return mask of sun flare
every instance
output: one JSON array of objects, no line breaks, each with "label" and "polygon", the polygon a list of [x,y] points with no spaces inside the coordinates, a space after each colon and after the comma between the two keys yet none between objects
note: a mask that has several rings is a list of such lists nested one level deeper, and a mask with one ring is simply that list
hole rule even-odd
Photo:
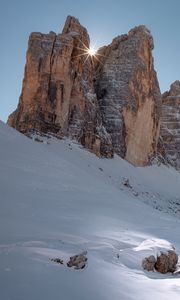
[{"label": "sun flare", "polygon": [[95,56],[96,52],[96,50],[92,47],[90,47],[87,51],[90,56]]},{"label": "sun flare", "polygon": [[88,47],[82,42],[84,41],[78,40],[81,42],[82,46],[79,46],[75,48],[78,50],[79,54],[77,52],[77,55],[73,57],[81,57],[83,58],[84,56],[83,63],[84,65],[89,59],[94,66],[95,61],[99,61],[97,62],[102,63],[100,58],[105,56],[101,54],[100,54],[97,48],[96,49],[96,44]]}]

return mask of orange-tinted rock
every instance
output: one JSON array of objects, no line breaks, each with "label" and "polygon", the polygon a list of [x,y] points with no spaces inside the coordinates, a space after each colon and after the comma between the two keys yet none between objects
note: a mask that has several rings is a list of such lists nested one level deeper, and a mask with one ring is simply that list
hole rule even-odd
[{"label": "orange-tinted rock", "polygon": [[159,272],[164,274],[170,272],[172,273],[175,272],[178,260],[178,256],[175,251],[170,250],[166,253],[164,253],[162,252],[157,258],[157,260],[155,264],[155,269]]},{"label": "orange-tinted rock", "polygon": [[161,100],[161,96],[159,86],[153,64],[152,50],[153,48],[153,39],[148,29],[144,26],[139,26],[131,30],[127,35],[123,35],[114,39],[112,44],[99,50],[99,58],[102,62],[96,66],[97,78],[96,82],[98,98],[103,116],[103,124],[111,136],[114,150],[118,154],[126,159],[134,165],[142,166],[148,164],[149,158],[156,153],[157,142],[159,135],[159,124]]},{"label": "orange-tinted rock", "polygon": [[93,85],[93,65],[91,59],[87,57],[86,50],[89,46],[89,37],[86,29],[80,25],[79,21],[73,17],[68,16],[62,34],[57,35],[51,31],[49,34],[33,33],[30,35],[26,59],[26,64],[22,92],[17,110],[10,116],[7,123],[25,134],[30,129],[34,129],[45,132],[50,131],[50,132],[62,134],[80,141],[83,145],[90,149],[98,155],[103,155],[108,157],[112,157],[112,152],[111,139],[102,125],[101,118],[96,96]]},{"label": "orange-tinted rock", "polygon": [[68,17],[62,33],[57,35],[52,32],[48,34],[34,33],[30,35],[27,53],[26,64],[22,92],[17,110],[9,116],[8,124],[26,134],[31,128],[44,132],[49,131],[75,139],[100,156],[112,157],[113,151],[133,164],[140,166],[148,164],[150,158],[156,151],[157,140],[159,135],[159,122],[161,97],[155,71],[154,71],[152,54],[153,42],[150,32],[143,26],[135,27],[128,34],[115,38],[111,44],[98,50],[97,59],[88,57],[86,51],[89,47],[89,37],[86,29],[73,17]]},{"label": "orange-tinted rock", "polygon": [[154,255],[152,255],[143,259],[142,264],[143,269],[147,270],[148,271],[154,271],[154,269],[159,272],[164,274],[169,272],[174,273],[176,270],[177,265],[178,261],[178,256],[174,250],[168,250],[167,252],[163,252],[163,250],[155,259]]}]

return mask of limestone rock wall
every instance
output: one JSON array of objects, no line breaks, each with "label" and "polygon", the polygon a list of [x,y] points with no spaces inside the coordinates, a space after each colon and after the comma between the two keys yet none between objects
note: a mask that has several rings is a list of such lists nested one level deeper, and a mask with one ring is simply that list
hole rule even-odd
[{"label": "limestone rock wall", "polygon": [[162,110],[161,123],[160,138],[158,148],[158,150],[163,157],[164,157],[166,162],[170,163],[171,165],[177,169],[180,169],[180,81],[175,81],[171,86],[169,91],[164,93],[162,96]]},{"label": "limestone rock wall", "polygon": [[110,45],[101,48],[94,57],[89,57],[86,52],[89,47],[89,37],[87,31],[76,18],[68,16],[62,34],[56,35],[53,31],[48,34],[34,33],[30,35],[26,59],[26,63],[22,91],[17,110],[9,116],[8,124],[26,134],[31,128],[44,132],[49,131],[75,139],[100,156],[112,157],[113,151],[135,165],[140,166],[148,164],[150,157],[155,154],[159,132],[159,124],[161,97],[156,74],[154,70],[152,53],[153,45],[153,39],[148,29],[143,26],[136,27],[127,34],[115,38]]},{"label": "limestone rock wall", "polygon": [[89,37],[86,29],[82,26],[76,18],[68,16],[62,34],[56,35],[53,31],[48,34],[34,33],[30,35],[27,53],[25,71],[22,92],[17,110],[8,118],[8,124],[25,133],[30,129],[35,129],[45,132],[49,131],[74,138],[97,154],[109,157],[113,155],[111,139],[102,125],[101,118],[96,96],[93,85],[93,67],[92,60],[87,57],[86,49],[89,49]]},{"label": "limestone rock wall", "polygon": [[112,44],[99,50],[98,57],[101,62],[96,64],[96,88],[103,119],[103,124],[111,136],[114,150],[118,154],[126,159],[133,164],[141,166],[146,165],[152,155],[156,152],[156,148],[159,135],[159,124],[161,104],[161,96],[159,86],[153,64],[152,50],[153,48],[153,39],[148,29],[144,26],[139,26],[131,30],[127,35],[123,35],[114,39]]}]

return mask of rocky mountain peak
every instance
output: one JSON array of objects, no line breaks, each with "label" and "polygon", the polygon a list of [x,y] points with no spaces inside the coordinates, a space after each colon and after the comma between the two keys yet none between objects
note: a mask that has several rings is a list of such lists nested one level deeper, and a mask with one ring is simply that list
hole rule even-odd
[{"label": "rocky mountain peak", "polygon": [[154,49],[154,45],[153,38],[149,29],[144,25],[141,25],[137,26],[132,29],[128,32],[128,36],[130,37],[135,36],[137,37],[138,36],[142,39],[143,37],[149,40],[150,44],[150,49],[152,50]]},{"label": "rocky mountain peak", "polygon": [[65,23],[62,33],[62,34],[66,35],[69,34],[73,36],[78,36],[80,41],[81,41],[82,46],[81,46],[82,48],[84,43],[84,46],[89,47],[90,39],[87,31],[86,28],[81,25],[78,19],[72,16],[68,16]]},{"label": "rocky mountain peak", "polygon": [[169,94],[171,96],[179,96],[180,98],[180,81],[178,80],[175,81],[175,82],[171,84]]},{"label": "rocky mountain peak", "polygon": [[111,136],[114,150],[119,155],[125,158],[134,165],[144,165],[148,163],[149,159],[156,151],[156,147],[159,134],[159,126],[161,99],[160,91],[156,73],[154,69],[152,53],[153,44],[153,40],[149,30],[144,26],[138,26],[131,30],[126,34],[116,37],[109,46],[100,49],[98,53],[101,64],[97,63],[96,68],[97,79],[96,86],[96,90],[102,113],[103,124]]},{"label": "rocky mountain peak", "polygon": [[29,129],[54,132],[77,140],[93,152],[100,156],[112,157],[113,151],[133,164],[141,166],[148,164],[150,157],[156,153],[156,148],[159,135],[159,126],[161,98],[157,77],[154,69],[152,53],[153,45],[153,40],[149,30],[143,25],[133,28],[129,33],[116,37],[111,44],[100,49],[94,58],[88,56],[89,38],[87,31],[76,18],[68,15],[62,34],[55,35],[52,31],[48,34],[34,33],[30,35],[22,92],[17,110],[8,118],[8,123],[23,133],[27,133]]},{"label": "rocky mountain peak", "polygon": [[129,30],[128,34],[131,36],[137,34],[141,34],[139,35],[143,34],[148,36],[152,38],[153,38],[149,29],[144,25],[138,25],[140,26],[135,26],[135,27]]}]

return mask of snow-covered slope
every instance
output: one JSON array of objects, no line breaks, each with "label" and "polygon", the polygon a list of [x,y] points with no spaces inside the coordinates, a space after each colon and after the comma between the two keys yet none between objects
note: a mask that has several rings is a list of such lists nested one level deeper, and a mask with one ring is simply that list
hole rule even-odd
[{"label": "snow-covered slope", "polygon": [[[0,300],[37,300],[56,299],[69,300],[73,299],[84,300],[120,300],[148,300],[152,299],[175,300],[180,300],[180,277],[171,275],[160,275],[155,272],[145,272],[141,267],[141,260],[149,253],[156,251],[161,247],[171,247],[172,243],[180,254],[180,237],[179,233],[180,223],[180,175],[175,170],[162,166],[155,166],[144,168],[135,168],[118,157],[111,160],[100,159],[70,141],[44,137],[42,143],[31,140],[0,122]],[[54,263],[49,259],[59,257],[66,261],[69,256],[79,253],[84,250],[88,250],[88,264],[86,268],[78,271]],[[123,184],[125,178],[129,179],[129,187]]]}]

